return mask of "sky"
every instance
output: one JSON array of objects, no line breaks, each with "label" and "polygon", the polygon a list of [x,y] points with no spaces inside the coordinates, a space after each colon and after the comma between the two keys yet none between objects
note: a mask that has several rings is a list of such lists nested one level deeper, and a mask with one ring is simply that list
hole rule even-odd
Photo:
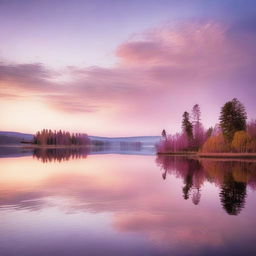
[{"label": "sky", "polygon": [[182,113],[191,110],[194,104],[200,104],[203,124],[206,128],[215,125],[218,121],[220,110],[225,102],[236,97],[245,105],[249,120],[255,118],[256,74],[255,70],[256,58],[256,2],[252,0],[129,0],[76,0],[72,1],[60,0],[0,0],[0,130],[35,133],[39,129],[60,129],[77,132],[84,132],[91,135],[110,136],[159,135],[164,127],[168,133],[178,132],[181,128]]}]

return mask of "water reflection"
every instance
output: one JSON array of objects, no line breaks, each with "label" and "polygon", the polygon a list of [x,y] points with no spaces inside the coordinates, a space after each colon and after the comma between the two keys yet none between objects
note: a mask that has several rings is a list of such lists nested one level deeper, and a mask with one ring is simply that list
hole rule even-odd
[{"label": "water reflection", "polygon": [[256,190],[256,162],[244,161],[217,160],[207,159],[201,159],[199,160],[191,158],[170,156],[162,155],[158,155],[156,161],[163,171],[162,176],[165,181],[167,174],[170,174],[183,180],[184,186],[182,189],[183,197],[186,200],[192,197],[192,200],[195,205],[199,204],[201,197],[201,188],[205,182],[213,183],[220,188],[219,198],[224,210],[231,215],[238,215],[244,207],[247,193],[247,186],[253,190]]},{"label": "water reflection", "polygon": [[[184,157],[174,157],[158,156],[156,165],[156,156],[126,155],[88,155],[86,159],[67,155],[68,161],[63,161],[63,150],[60,162],[48,161],[47,163],[38,160],[30,156],[18,158],[1,158],[0,185],[0,246],[2,255],[20,255],[24,256],[45,255],[145,255],[175,255],[179,256],[192,255],[255,255],[255,249],[256,225],[254,200],[255,180],[255,163],[188,159]],[[46,159],[58,159],[53,150]],[[230,214],[235,212],[236,217],[231,216],[223,211],[220,201]],[[42,245],[39,253],[38,244]]]},{"label": "water reflection", "polygon": [[89,153],[89,148],[87,147],[76,147],[72,148],[68,147],[70,148],[35,148],[33,152],[33,157],[38,159],[42,161],[44,163],[55,161],[59,162],[63,161],[67,161],[71,159],[86,158]]},{"label": "water reflection", "polygon": [[229,215],[237,215],[242,209],[245,205],[246,189],[247,184],[244,182],[239,182],[235,181],[231,173],[229,171],[224,179],[224,180],[223,184],[221,186],[220,199],[223,207]]},{"label": "water reflection", "polygon": [[149,144],[137,142],[133,142],[119,141],[114,143],[97,141],[88,146],[70,147],[61,146],[57,147],[37,147],[32,145],[26,146],[16,145],[4,146],[0,146],[0,158],[13,157],[24,157],[32,155],[35,158],[45,163],[55,161],[53,162],[58,162],[67,161],[71,159],[82,158],[86,158],[88,154],[117,154],[140,155],[155,155],[155,148],[154,144]]}]

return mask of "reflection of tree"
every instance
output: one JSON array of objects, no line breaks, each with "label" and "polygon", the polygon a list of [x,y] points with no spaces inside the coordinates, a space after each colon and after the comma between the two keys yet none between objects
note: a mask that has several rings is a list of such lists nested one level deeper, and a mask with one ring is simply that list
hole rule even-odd
[{"label": "reflection of tree", "polygon": [[190,172],[189,171],[185,177],[184,176],[184,180],[185,186],[183,188],[183,196],[186,201],[189,197],[189,192],[193,184],[193,174]]},{"label": "reflection of tree", "polygon": [[216,185],[221,188],[220,197],[221,203],[228,214],[236,215],[240,213],[241,209],[244,208],[246,195],[246,190],[247,186],[255,190],[256,188],[256,162],[250,161],[213,160],[207,159],[200,160],[177,156],[158,155],[156,162],[164,171],[162,174],[164,180],[167,178],[167,174],[171,174],[183,180],[184,186],[182,189],[184,199],[187,200],[192,193],[192,201],[195,205],[199,204],[201,197],[201,188],[204,182],[207,181]]},{"label": "reflection of tree", "polygon": [[246,183],[242,182],[239,182],[235,181],[231,173],[229,171],[226,176],[220,192],[220,199],[223,207],[226,211],[227,213],[231,215],[235,215],[239,214],[242,208],[244,208],[245,203],[246,191]]},{"label": "reflection of tree", "polygon": [[195,205],[198,205],[200,201],[201,195],[199,187],[198,189],[195,189],[193,193],[192,200]]},{"label": "reflection of tree", "polygon": [[[200,162],[194,159],[186,159],[188,164],[188,171],[186,172],[186,176],[183,178],[185,186],[183,188],[183,196],[186,201],[189,198],[189,194],[192,188],[194,188],[197,192],[196,191],[197,196],[195,196],[192,197],[192,201],[196,204],[198,204],[200,200],[200,194],[199,190],[201,185],[199,180],[203,173],[202,170]],[[195,197],[196,197],[198,198],[196,199]]]},{"label": "reflection of tree", "polygon": [[86,147],[78,147],[74,148],[38,148],[34,149],[33,156],[45,163],[48,162],[56,161],[60,162],[63,161],[67,161],[71,159],[80,158],[86,158],[89,152],[89,149]]},{"label": "reflection of tree", "polygon": [[190,193],[193,189],[193,194],[192,199],[193,203],[198,205],[201,197],[200,192],[200,188],[204,181],[204,173],[201,165],[199,161],[194,159],[189,159],[185,157],[177,157],[162,155],[158,155],[156,161],[161,167],[164,171],[162,174],[163,179],[167,179],[166,178],[167,173],[172,174],[182,179],[184,183],[183,192],[183,197],[185,200],[189,199]]}]

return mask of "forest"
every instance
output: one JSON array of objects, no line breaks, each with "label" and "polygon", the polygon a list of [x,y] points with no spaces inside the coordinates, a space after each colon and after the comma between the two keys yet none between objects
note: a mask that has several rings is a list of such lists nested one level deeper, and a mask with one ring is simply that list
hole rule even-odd
[{"label": "forest", "polygon": [[199,105],[195,104],[192,109],[191,113],[184,111],[182,118],[182,129],[180,133],[173,134],[167,134],[166,130],[162,130],[162,136],[160,141],[156,146],[158,153],[192,152],[213,153],[256,153],[256,121],[254,118],[247,123],[247,114],[244,106],[236,97],[230,101],[226,102],[220,110],[219,121],[215,126],[205,129],[201,121],[201,110]]},{"label": "forest", "polygon": [[43,131],[38,131],[34,136],[33,140],[33,144],[40,145],[89,145],[90,141],[90,140],[87,134],[76,133],[72,133],[60,130],[58,131],[54,131],[46,129],[41,130]]}]

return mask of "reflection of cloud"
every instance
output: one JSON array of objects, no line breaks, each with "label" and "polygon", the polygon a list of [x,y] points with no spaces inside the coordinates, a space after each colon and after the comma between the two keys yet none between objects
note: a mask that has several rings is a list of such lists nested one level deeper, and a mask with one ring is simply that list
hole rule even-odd
[{"label": "reflection of cloud", "polygon": [[[95,155],[94,161],[90,157],[84,161],[72,161],[58,164],[50,163],[46,167],[53,169],[58,167],[60,171],[56,170],[45,176],[37,182],[33,181],[32,184],[11,182],[9,186],[5,184],[3,178],[1,186],[1,207],[9,207],[17,209],[24,209],[37,210],[51,206],[57,206],[68,213],[83,211],[99,213],[107,212],[111,213],[113,226],[117,230],[123,232],[135,232],[147,237],[162,247],[170,249],[181,248],[187,253],[187,248],[198,250],[203,247],[220,247],[227,242],[223,237],[229,241],[236,239],[238,230],[248,229],[246,234],[253,234],[251,219],[248,217],[248,223],[238,221],[234,224],[223,211],[219,211],[218,207],[213,208],[209,206],[207,194],[203,193],[204,203],[194,206],[182,198],[182,185],[178,180],[192,171],[195,184],[203,185],[195,180],[198,179],[203,182],[215,182],[219,186],[224,169],[238,178],[244,180],[243,173],[252,182],[252,172],[247,168],[248,164],[236,164],[228,162],[216,166],[213,161],[203,160],[203,167],[208,163],[208,171],[203,169],[201,165],[194,160],[171,161],[165,161],[165,168],[172,167],[167,171],[177,177],[173,180],[169,177],[162,183],[160,174],[148,157],[136,158],[136,161],[130,161],[127,156],[119,156],[114,164],[108,161],[109,157],[105,156],[99,164]],[[82,167],[80,172],[75,171],[77,167]],[[204,172],[205,178],[197,174]],[[227,164],[233,168],[226,170]],[[41,162],[36,162],[38,166],[42,167]],[[214,165],[217,169],[214,177]],[[239,172],[238,168],[245,168]],[[82,165],[76,166],[76,162]],[[216,190],[216,198],[219,195]],[[44,173],[46,169],[40,170]],[[21,167],[26,168],[26,165]]]},{"label": "reflection of cloud", "polygon": [[45,205],[45,203],[43,199],[45,195],[45,192],[40,190],[27,189],[22,186],[16,186],[18,187],[12,186],[10,188],[2,184],[0,190],[1,194],[0,199],[0,207],[19,209],[38,210],[42,209]]},{"label": "reflection of cloud", "polygon": [[[207,230],[203,226],[203,224],[198,222],[198,218],[199,220],[203,216],[193,215],[190,213],[186,212],[178,214],[172,212],[172,207],[170,206],[168,210],[163,213],[146,212],[142,212],[139,214],[129,214],[117,215],[114,221],[114,226],[119,230],[125,232],[137,232],[142,234],[146,233],[151,239],[159,244],[159,245],[167,247],[173,247],[180,246],[185,240],[187,245],[188,246],[194,248],[201,246],[221,246],[223,242],[216,229],[216,227],[212,226],[208,226]],[[210,221],[214,216],[209,212],[207,212],[208,215],[204,221]]]}]

